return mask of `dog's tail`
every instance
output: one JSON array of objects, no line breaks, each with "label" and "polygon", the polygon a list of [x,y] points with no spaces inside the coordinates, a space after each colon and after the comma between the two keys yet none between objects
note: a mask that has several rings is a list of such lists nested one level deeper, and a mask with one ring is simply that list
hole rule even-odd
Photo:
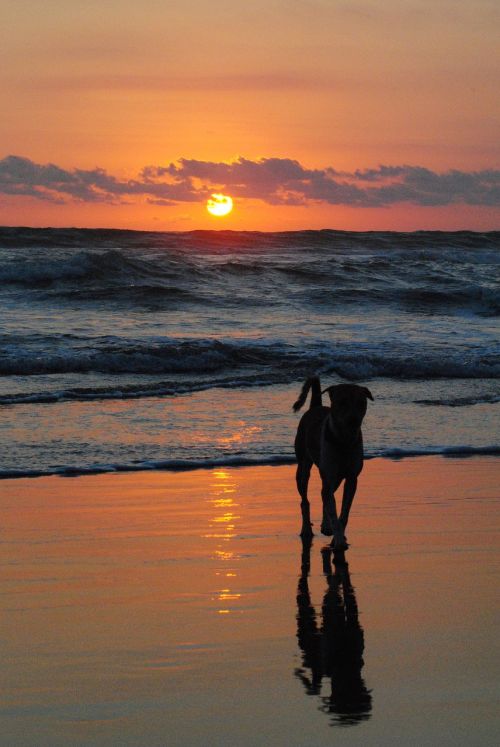
[{"label": "dog's tail", "polygon": [[321,386],[319,377],[315,376],[307,379],[303,386],[299,397],[293,406],[294,413],[295,412],[299,411],[305,403],[309,390],[311,389],[310,409],[314,407],[322,405]]}]

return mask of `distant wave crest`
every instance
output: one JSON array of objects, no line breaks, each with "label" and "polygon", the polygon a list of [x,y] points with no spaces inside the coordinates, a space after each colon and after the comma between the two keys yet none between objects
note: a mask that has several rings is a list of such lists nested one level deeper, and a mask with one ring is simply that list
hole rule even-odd
[{"label": "distant wave crest", "polygon": [[347,312],[353,303],[433,312],[440,309],[468,310],[476,314],[496,315],[500,309],[500,296],[495,278],[500,246],[500,233],[458,233],[418,232],[413,234],[312,231],[280,233],[236,232],[145,233],[121,231],[0,229],[0,249],[3,255],[0,270],[0,289],[32,294],[41,299],[109,305],[175,307],[189,308],[191,304],[212,304],[223,308],[256,303],[267,306],[298,304],[304,307],[345,307]]}]

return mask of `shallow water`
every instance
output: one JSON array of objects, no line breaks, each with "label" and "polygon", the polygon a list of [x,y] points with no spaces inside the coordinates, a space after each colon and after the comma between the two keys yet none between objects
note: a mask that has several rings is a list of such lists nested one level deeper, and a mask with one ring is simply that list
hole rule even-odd
[{"label": "shallow water", "polygon": [[[241,463],[294,462],[293,439],[300,416],[292,412],[292,405],[299,393],[299,385],[277,386],[243,389],[213,389],[174,397],[134,399],[7,406],[0,408],[0,436],[6,445],[0,456],[0,475],[20,475],[37,471],[49,473],[152,469],[159,466],[174,469],[204,466],[210,459],[222,466]],[[370,402],[363,428],[367,456],[479,451],[499,452],[497,381],[487,380],[466,380],[435,382],[431,391],[427,381],[400,382],[389,379],[366,381],[376,401]],[[428,401],[430,395],[437,399]]]},{"label": "shallow water", "polygon": [[[367,461],[351,516],[347,565],[330,566],[324,538],[316,537],[309,553],[298,537],[299,517],[292,467],[227,468],[175,474],[162,472],[4,481],[0,498],[3,646],[0,744],[9,747],[76,745],[205,746],[218,745],[322,747],[337,742],[347,745],[495,745],[498,733],[497,600],[498,576],[498,460],[491,457],[452,459],[427,457],[396,462],[380,459]],[[319,519],[318,482],[311,484],[314,522]]]}]

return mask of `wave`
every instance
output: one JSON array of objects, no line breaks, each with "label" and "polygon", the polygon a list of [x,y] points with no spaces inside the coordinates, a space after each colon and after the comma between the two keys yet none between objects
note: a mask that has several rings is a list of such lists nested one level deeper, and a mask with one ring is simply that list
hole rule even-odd
[{"label": "wave", "polygon": [[[18,337],[9,343],[4,343],[4,356],[0,362],[0,375],[7,376],[17,375],[28,376],[44,374],[85,373],[95,372],[121,374],[207,374],[225,370],[264,368],[275,365],[287,365],[289,371],[324,365],[322,354],[304,353],[287,344],[261,345],[243,341],[231,342],[208,339],[184,340],[160,339],[147,341],[116,338],[80,338],[67,335],[52,338],[25,338],[23,351],[23,338]],[[57,352],[43,352],[55,348]]]},{"label": "wave", "polygon": [[237,377],[233,376],[215,378],[208,381],[194,381],[181,383],[174,381],[163,381],[144,384],[101,387],[79,387],[48,391],[38,391],[0,394],[0,405],[43,404],[51,404],[69,401],[78,401],[82,402],[106,400],[138,399],[142,398],[174,396],[204,391],[215,388],[232,389],[268,386],[272,384],[279,383],[273,375],[256,374]]},{"label": "wave", "polygon": [[[295,456],[290,454],[278,454],[266,456],[231,456],[189,460],[185,459],[147,460],[130,463],[120,463],[60,466],[54,468],[40,469],[10,469],[0,470],[0,479],[34,478],[51,476],[70,477],[108,473],[118,473],[148,471],[170,471],[174,472],[227,467],[272,466],[279,466],[295,464],[296,460]],[[496,456],[500,454],[500,445],[494,445],[479,447],[463,446],[436,447],[416,449],[404,449],[392,448],[366,454],[365,459],[380,458],[400,459],[404,458],[424,456],[461,457],[484,456]]]},{"label": "wave", "polygon": [[427,456],[459,457],[478,456],[482,455],[486,456],[490,455],[495,456],[500,454],[500,445],[491,445],[474,447],[467,445],[457,445],[455,446],[449,446],[408,449],[394,448],[382,449],[379,453],[373,456],[395,459],[410,457]]},{"label": "wave", "polygon": [[408,248],[420,248],[423,242],[435,248],[446,248],[452,246],[463,248],[474,248],[478,246],[496,246],[500,238],[500,231],[488,231],[482,232],[466,230],[449,231],[429,230],[420,230],[409,232],[385,231],[352,231],[332,229],[310,229],[294,231],[275,231],[271,232],[223,230],[161,231],[146,231],[127,229],[99,228],[35,228],[24,226],[0,226],[0,245],[11,247],[43,247],[47,248],[70,247],[83,247],[91,244],[101,246],[122,246],[125,242],[137,246],[152,245],[162,248],[183,245],[191,247],[225,248],[229,245],[240,249],[261,244],[280,246],[293,240],[306,246],[319,243],[329,246],[333,242],[365,245],[368,240],[383,245],[397,241]]},{"label": "wave", "polygon": [[263,304],[320,304],[365,303],[434,310],[443,307],[463,307],[478,313],[497,314],[500,308],[499,294],[494,281],[500,245],[500,233],[456,233],[418,232],[413,234],[316,231],[274,233],[244,232],[219,232],[161,233],[121,231],[0,229],[0,288],[26,290],[50,301],[144,304],[149,302],[187,304],[249,305],[255,293]]},{"label": "wave", "polygon": [[58,252],[48,256],[44,253],[31,255],[26,262],[24,257],[14,256],[9,263],[5,263],[0,270],[0,283],[15,284],[32,287],[48,285],[73,281],[79,283],[86,280],[96,284],[103,279],[111,280],[115,285],[124,280],[129,281],[133,278],[137,281],[152,280],[159,281],[176,277],[185,269],[186,261],[180,262],[172,258],[162,258],[161,262],[139,256],[135,258],[116,248],[102,252],[91,250],[68,254]]},{"label": "wave", "polygon": [[500,294],[495,290],[472,284],[446,288],[417,286],[397,288],[384,283],[378,287],[372,282],[373,287],[357,287],[344,288],[321,287],[305,288],[302,297],[307,303],[315,306],[317,310],[366,305],[377,306],[397,306],[401,311],[416,312],[432,315],[437,312],[450,313],[457,311],[461,313],[468,311],[483,316],[497,316],[500,310]]},{"label": "wave", "polygon": [[[500,354],[486,347],[444,349],[402,342],[386,343],[308,343],[305,349],[280,341],[257,342],[243,339],[230,340],[157,338],[142,340],[109,337],[89,338],[73,335],[47,336],[39,335],[14,336],[2,335],[0,339],[3,350],[0,366],[0,376],[28,376],[75,373],[145,374],[152,375],[182,375],[188,378],[187,386],[193,386],[209,377],[212,386],[217,386],[217,376],[232,377],[234,386],[247,386],[245,378],[250,376],[249,383],[287,383],[315,373],[332,374],[352,381],[384,377],[401,379],[442,378],[500,378]],[[89,395],[99,399],[99,391],[72,390],[67,398]],[[151,386],[148,382],[144,387],[128,391],[137,396],[150,396]],[[175,384],[159,382],[158,388],[177,391],[186,381]],[[111,391],[123,391],[118,384]],[[109,391],[101,391],[104,397],[109,396]]]},{"label": "wave", "polygon": [[438,406],[455,407],[472,406],[480,404],[495,404],[500,402],[500,393],[496,393],[494,394],[487,394],[462,397],[435,399],[422,399],[414,400],[414,403],[429,406]]}]

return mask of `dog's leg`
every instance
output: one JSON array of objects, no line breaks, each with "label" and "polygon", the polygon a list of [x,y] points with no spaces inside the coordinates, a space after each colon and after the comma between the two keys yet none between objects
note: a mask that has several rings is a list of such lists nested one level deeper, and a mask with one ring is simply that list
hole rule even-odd
[{"label": "dog's leg", "polygon": [[323,511],[321,529],[322,534],[329,536],[335,535],[339,528],[339,521],[337,515],[336,503],[334,494],[339,484],[338,480],[334,480],[329,476],[322,474],[322,499]]},{"label": "dog's leg", "polygon": [[345,531],[348,522],[349,514],[356,491],[357,485],[357,477],[350,476],[345,479],[341,512],[340,517],[340,521]]},{"label": "dog's leg", "polygon": [[310,518],[310,505],[307,494],[308,485],[312,463],[306,461],[302,461],[298,463],[296,475],[297,488],[301,498],[302,527],[300,535],[305,538],[313,536],[312,525]]},{"label": "dog's leg", "polygon": [[332,491],[328,482],[323,481],[321,495],[322,493],[322,502],[323,510],[322,514],[321,533],[326,536],[331,536],[333,533],[333,519],[330,504],[331,500],[335,501]]},{"label": "dog's leg", "polygon": [[346,541],[344,535],[344,529],[341,521],[337,514],[337,510],[335,496],[335,492],[339,486],[341,479],[336,472],[329,473],[324,471],[322,475],[323,518],[321,528],[322,533],[327,536],[333,536],[331,545],[334,550],[341,551],[346,549]]},{"label": "dog's leg", "polygon": [[333,536],[331,544],[331,548],[336,552],[342,552],[348,548],[347,542],[346,540],[342,523],[338,518],[334,523],[332,532]]}]

